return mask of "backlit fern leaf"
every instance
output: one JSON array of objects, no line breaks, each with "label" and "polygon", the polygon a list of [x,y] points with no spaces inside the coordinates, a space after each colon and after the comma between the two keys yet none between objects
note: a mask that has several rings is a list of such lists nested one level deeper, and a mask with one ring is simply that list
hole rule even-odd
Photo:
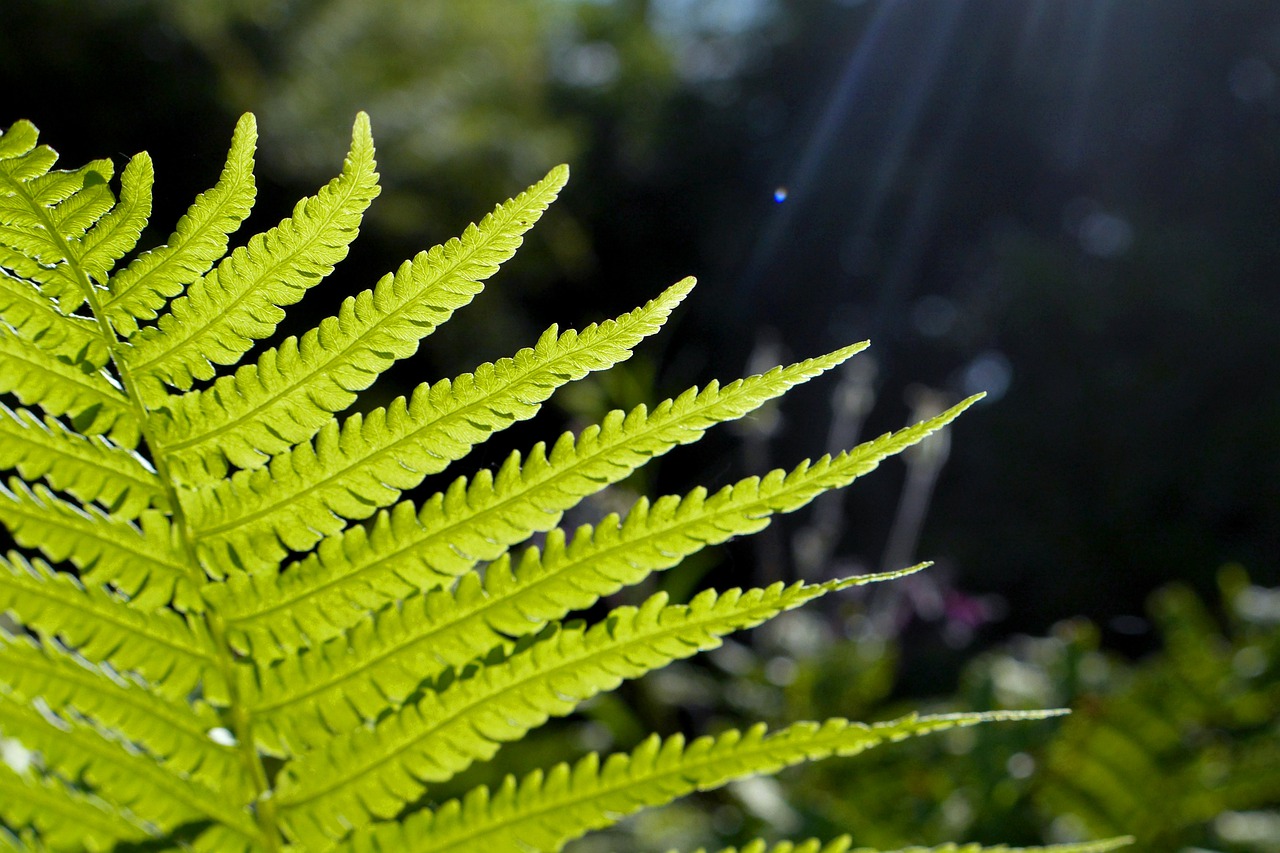
[{"label": "backlit fern leaf", "polygon": [[594,752],[573,765],[559,764],[548,772],[536,771],[518,782],[510,775],[495,792],[482,786],[435,809],[417,812],[400,825],[358,831],[342,849],[360,851],[400,849],[434,853],[463,853],[470,850],[554,850],[590,830],[612,825],[617,818],[689,793],[719,788],[732,780],[828,756],[850,756],[882,744],[922,734],[989,721],[1042,718],[1044,713],[995,712],[989,714],[914,716],[872,726],[836,718],[822,723],[802,723],[770,734],[762,723],[745,731],[731,730],[714,737],[701,737],[688,744],[680,734],[664,740],[653,734],[629,754],[615,754],[601,760]]},{"label": "backlit fern leaf", "polygon": [[173,416],[157,434],[157,444],[199,482],[201,470],[212,466],[221,473],[223,457],[240,467],[263,466],[271,456],[307,440],[333,421],[331,415],[344,409],[392,363],[415,353],[419,342],[481,291],[483,281],[517,250],[523,232],[533,226],[567,179],[567,168],[558,168],[523,194],[505,203],[459,237],[402,265],[394,275],[387,275],[372,289],[345,300],[338,315],[325,320],[300,339],[291,337],[262,355],[257,362],[219,379],[210,390],[189,393],[167,403]]},{"label": "backlit fern leaf", "polygon": [[863,344],[623,413],[456,478],[442,491],[416,503],[401,496],[514,422],[531,418],[558,387],[627,359],[690,292],[691,278],[619,318],[563,332],[553,325],[534,346],[455,378],[426,383],[381,409],[341,416],[380,375],[477,294],[559,192],[569,173],[561,166],[449,242],[417,256],[309,331],[240,364],[255,342],[273,335],[284,311],[342,260],[378,187],[369,120],[358,115],[342,174],[271,230],[227,251],[255,196],[253,117],[239,120],[219,182],[193,203],[167,242],[126,262],[151,212],[152,164],[144,153],[128,160],[114,195],[110,160],[63,172],[28,121],[0,134],[0,465],[12,475],[0,491],[0,519],[19,548],[0,560],[0,740],[21,744],[22,766],[0,764],[0,850],[182,849],[214,853],[395,849],[550,850],[627,812],[788,764],[1008,715],[905,719],[869,727],[839,719],[697,739],[648,740],[631,755],[586,759],[440,805],[433,790],[555,715],[822,595],[904,572],[697,595],[686,604],[658,595],[590,621],[564,621],[706,547],[759,529],[944,427],[973,401],[840,454],[723,488],[660,498],[570,532],[556,529],[565,512],[654,459],[851,358]]}]

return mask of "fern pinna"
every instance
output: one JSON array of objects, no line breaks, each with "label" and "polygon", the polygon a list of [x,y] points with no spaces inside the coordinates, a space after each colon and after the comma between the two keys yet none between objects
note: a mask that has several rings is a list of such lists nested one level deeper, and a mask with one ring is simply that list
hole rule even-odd
[{"label": "fern pinna", "polygon": [[64,172],[25,120],[0,135],[0,393],[0,464],[16,472],[0,490],[0,518],[19,548],[0,561],[0,734],[24,758],[0,764],[0,848],[42,850],[182,849],[216,851],[553,850],[630,812],[738,778],[945,728],[1053,712],[905,718],[872,726],[834,719],[769,733],[758,727],[694,740],[649,738],[630,753],[586,758],[441,803],[431,789],[591,697],[832,591],[903,573],[700,594],[686,604],[655,596],[590,624],[565,618],[709,545],[757,530],[944,426],[973,401],[843,453],[719,489],[658,498],[569,532],[556,527],[566,510],[656,457],[844,362],[860,345],[623,413],[458,479],[419,505],[399,498],[511,423],[531,417],[558,386],[621,362],[691,291],[687,278],[631,313],[575,331],[550,328],[531,347],[363,414],[342,415],[360,392],[478,293],[567,181],[561,166],[454,239],[401,265],[312,329],[241,363],[257,341],[273,336],[284,311],[342,260],[378,187],[369,120],[360,114],[341,174],[273,228],[227,251],[254,200],[255,120],[241,118],[218,183],[197,198],[166,243],[123,263],[150,217],[153,167],[146,153],[130,158],[113,193],[109,159]]}]

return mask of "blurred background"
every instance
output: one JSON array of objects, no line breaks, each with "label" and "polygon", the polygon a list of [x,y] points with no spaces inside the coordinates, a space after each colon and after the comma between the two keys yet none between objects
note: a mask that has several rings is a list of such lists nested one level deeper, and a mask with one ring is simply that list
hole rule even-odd
[{"label": "blurred background", "polygon": [[253,110],[260,121],[259,204],[245,234],[266,229],[338,171],[356,110],[371,113],[384,187],[347,262],[296,310],[288,331],[303,328],[410,255],[450,237],[562,161],[574,170],[569,189],[488,289],[368,399],[372,406],[420,382],[514,352],[553,322],[575,327],[629,310],[688,273],[701,283],[664,334],[611,374],[564,390],[546,415],[478,451],[477,465],[603,414],[871,338],[872,348],[841,373],[813,381],[773,409],[662,462],[619,491],[684,492],[840,450],[984,389],[989,395],[947,434],[761,534],[700,558],[659,581],[674,592],[937,563],[911,582],[818,609],[592,707],[553,738],[576,737],[584,748],[619,748],[648,730],[709,729],[741,717],[884,716],[901,707],[1077,706],[1072,722],[960,737],[787,775],[635,821],[580,850],[717,843],[772,830],[795,837],[856,829],[858,842],[888,846],[950,839],[1026,842],[1135,831],[1144,850],[1280,851],[1280,824],[1280,578],[1280,4],[1258,0],[370,0],[0,0],[0,126],[29,117],[68,164],[150,150],[159,176],[151,244],[162,241],[193,196],[214,183],[237,115]]}]

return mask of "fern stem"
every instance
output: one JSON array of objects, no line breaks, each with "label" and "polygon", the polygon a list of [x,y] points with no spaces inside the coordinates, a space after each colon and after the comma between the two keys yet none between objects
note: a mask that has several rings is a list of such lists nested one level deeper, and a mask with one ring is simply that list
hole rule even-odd
[{"label": "fern stem", "polygon": [[[81,287],[110,354],[112,364],[118,376],[166,494],[173,522],[179,531],[182,548],[192,582],[197,588],[205,576],[197,556],[193,533],[181,503],[164,455],[155,451],[159,445],[153,433],[147,411],[126,361],[121,357],[120,340],[102,308],[96,287],[84,269],[70,240],[62,236],[42,205],[31,203],[30,207],[38,212],[49,234],[59,236],[65,245],[62,254]],[[255,794],[254,814],[264,849],[269,853],[278,853],[283,845],[265,769],[254,744],[252,717],[240,698],[235,673],[235,654],[227,640],[225,624],[220,614],[206,607],[201,614],[218,653],[215,664],[227,690],[230,716],[244,771],[252,781]]]}]

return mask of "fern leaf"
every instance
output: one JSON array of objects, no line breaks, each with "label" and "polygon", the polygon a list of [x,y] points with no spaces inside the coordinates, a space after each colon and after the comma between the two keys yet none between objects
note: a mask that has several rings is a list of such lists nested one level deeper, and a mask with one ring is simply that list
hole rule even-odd
[{"label": "fern leaf", "polygon": [[241,778],[236,751],[212,740],[208,733],[222,724],[208,704],[165,700],[155,695],[150,686],[107,674],[101,667],[79,661],[50,643],[39,645],[25,637],[7,637],[0,631],[0,683],[6,684],[11,695],[28,704],[40,700],[56,714],[70,708],[101,726],[120,733],[131,742],[140,745],[178,774],[202,780],[208,786],[232,792]]},{"label": "fern leaf", "polygon": [[61,311],[70,312],[87,300],[94,283],[103,284],[112,265],[135,246],[151,211],[151,191],[154,175],[150,157],[144,153],[131,158],[122,175],[121,198],[118,204],[106,184],[112,172],[109,161],[98,161],[71,172],[48,172],[57,155],[43,145],[11,159],[0,159],[0,240],[29,262],[17,264],[14,270],[40,284],[46,296],[57,298]]},{"label": "fern leaf", "polygon": [[185,295],[173,301],[156,326],[143,329],[130,339],[134,347],[126,352],[126,362],[133,375],[154,378],[185,390],[197,379],[212,379],[216,365],[233,364],[252,346],[254,340],[270,336],[284,315],[280,307],[298,301],[307,289],[329,274],[336,263],[346,256],[348,244],[355,238],[363,212],[378,192],[373,146],[366,114],[357,117],[350,149],[342,173],[317,195],[299,202],[290,218],[231,253],[215,269],[188,287]]},{"label": "fern leaf", "polygon": [[122,172],[120,198],[113,208],[98,220],[86,234],[78,248],[77,263],[85,274],[98,284],[106,284],[108,273],[121,258],[135,247],[151,214],[154,173],[151,158],[144,152],[131,158]]},{"label": "fern leaf", "polygon": [[[21,339],[69,362],[86,365],[94,369],[104,367],[110,359],[106,344],[96,324],[88,318],[63,315],[32,281],[13,277],[0,269],[0,314],[6,323],[16,331]],[[4,253],[0,250],[0,266],[5,263]]]},{"label": "fern leaf", "polygon": [[[5,824],[16,829],[31,828],[38,832],[44,848],[53,851],[69,850],[109,851],[121,842],[141,841],[158,834],[158,829],[144,825],[95,797],[76,790],[60,780],[31,773],[19,773],[0,760],[0,816]],[[0,849],[5,849],[6,834],[0,827]],[[10,849],[17,850],[37,849],[15,844]]]},{"label": "fern leaf", "polygon": [[50,172],[58,157],[48,146],[36,146],[37,134],[31,123],[21,121],[0,137],[0,246],[8,247],[0,256],[7,267],[39,284],[44,295],[57,300],[64,314],[84,303],[92,283],[78,262],[84,250],[81,237],[116,203],[106,183],[113,172],[109,161],[96,161],[78,170]]},{"label": "fern leaf", "polygon": [[[519,453],[511,455],[496,476],[484,469],[470,481],[459,477],[445,493],[432,496],[418,512],[408,501],[376,516],[369,530],[358,526],[320,543],[318,550],[279,575],[231,576],[227,583],[205,589],[207,598],[224,613],[233,642],[271,657],[270,647],[290,651],[326,640],[357,623],[369,610],[415,592],[448,584],[482,560],[492,560],[535,532],[553,528],[564,510],[588,495],[626,477],[639,466],[679,445],[696,441],[710,426],[742,416],[790,388],[842,362],[862,347],[854,345],[824,356],[721,386],[713,382],[701,391],[695,388],[659,404],[651,413],[641,405],[628,414],[616,410],[576,437],[566,432],[549,451],[539,442],[522,465]],[[257,542],[255,554],[226,554],[224,563],[268,566],[281,555],[279,543]]]},{"label": "fern leaf", "polygon": [[[915,846],[898,850],[892,853],[1031,853],[1036,850],[1045,853],[1105,853],[1131,844],[1135,841],[1130,836],[1099,841],[1012,848],[1004,845],[986,846],[979,844],[947,844],[931,847]],[[800,843],[782,842],[771,846],[762,840],[757,840],[741,848],[732,847],[723,849],[719,853],[881,853],[871,848],[861,847],[854,848],[850,836],[843,836],[824,844],[815,838]],[[706,853],[701,849],[697,853]]]},{"label": "fern leaf", "polygon": [[[268,718],[294,708],[308,718],[332,721],[326,727],[340,732],[372,717],[389,701],[396,703],[448,666],[459,667],[512,639],[535,633],[551,622],[645,578],[650,572],[669,568],[706,546],[763,529],[773,513],[796,510],[823,492],[843,486],[874,468],[882,459],[945,425],[971,403],[972,399],[927,422],[876,439],[835,457],[802,464],[789,473],[778,469],[761,478],[749,477],[707,499],[702,488],[683,498],[667,495],[652,506],[642,497],[623,523],[611,515],[596,529],[583,525],[567,547],[563,530],[552,530],[545,543],[545,553],[534,547],[525,551],[514,573],[508,554],[486,568],[483,581],[469,572],[456,587],[418,593],[382,609],[344,634],[259,672],[256,682],[245,687],[246,697],[261,693],[275,698],[259,706],[252,697],[245,700]],[[862,576],[863,583],[900,576],[895,574]]]},{"label": "fern leaf", "polygon": [[[542,549],[527,548],[513,573],[508,554],[485,568],[483,583],[475,573],[464,574],[457,586],[413,595],[379,611],[347,633],[294,658],[286,658],[266,672],[279,696],[310,696],[317,711],[348,692],[347,683],[374,685],[377,693],[398,702],[421,681],[450,666],[459,667],[511,639],[535,633],[552,621],[592,605],[602,597],[639,582],[652,572],[667,569],[706,546],[763,529],[772,513],[796,510],[825,490],[841,487],[875,467],[884,456],[938,428],[971,400],[922,426],[918,426],[871,441],[839,456],[802,464],[789,473],[777,470],[762,478],[750,477],[709,497],[699,488],[683,498],[667,495],[652,506],[642,497],[622,523],[612,514],[594,529],[584,524],[567,547],[563,530],[551,530]],[[864,583],[887,578],[883,575],[865,575]],[[344,699],[353,709],[366,703]]]},{"label": "fern leaf", "polygon": [[157,445],[193,481],[202,469],[220,470],[223,456],[237,467],[259,467],[271,456],[312,438],[325,425],[394,362],[416,353],[418,343],[482,290],[482,284],[522,243],[522,234],[536,222],[566,182],[569,170],[562,165],[517,197],[501,205],[463,235],[418,256],[368,290],[345,300],[339,313],[297,339],[292,337],[263,354],[259,361],[217,381],[210,390],[189,393],[169,402],[172,419],[161,422]]},{"label": "fern leaf", "polygon": [[137,331],[137,321],[154,319],[166,302],[202,276],[226,253],[229,237],[250,213],[256,192],[253,171],[257,132],[253,115],[246,114],[237,122],[226,163],[215,186],[199,196],[181,219],[165,245],[144,253],[111,278],[109,292],[100,299],[101,309],[114,328],[127,336]]},{"label": "fern leaf", "polygon": [[[347,635],[267,668],[260,668],[241,684],[240,695],[264,726],[260,733],[273,743],[317,744],[324,741],[331,733],[348,731],[399,705],[450,666],[459,667],[507,643],[504,637],[481,647],[463,631],[428,629],[423,637],[423,611],[411,601],[404,607],[388,607]],[[832,589],[896,579],[920,569],[924,565],[898,571],[864,575],[836,582]]]},{"label": "fern leaf", "polygon": [[653,734],[629,754],[615,754],[602,761],[593,752],[574,765],[560,764],[547,773],[534,771],[518,783],[510,776],[496,792],[481,787],[436,809],[413,813],[399,825],[391,824],[359,830],[342,849],[358,853],[380,850],[413,850],[419,853],[464,853],[481,849],[559,851],[565,843],[590,830],[610,825],[622,816],[699,791],[715,789],[735,779],[776,772],[788,766],[832,756],[851,756],[886,743],[952,728],[1002,720],[1040,719],[1057,711],[916,716],[912,715],[889,722],[868,725],[837,718],[820,723],[797,723],[770,735],[763,723],[744,731],[730,730],[714,737],[706,736],[687,744],[681,734],[665,739]]},{"label": "fern leaf", "polygon": [[693,279],[685,279],[642,307],[602,324],[558,334],[555,326],[543,335],[537,346],[453,380],[420,386],[411,407],[401,397],[388,409],[378,409],[366,417],[355,415],[339,427],[335,420],[322,430],[314,448],[308,443],[274,459],[268,468],[237,472],[232,478],[215,483],[190,502],[189,521],[204,543],[239,553],[256,551],[255,542],[276,538],[293,550],[309,549],[325,535],[340,533],[347,519],[363,519],[398,499],[403,489],[411,489],[511,422],[532,417],[556,388],[596,370],[606,369],[630,356],[632,347],[657,330],[693,286]]},{"label": "fern leaf", "polygon": [[33,491],[19,478],[10,478],[8,490],[0,484],[0,519],[20,545],[39,549],[53,561],[69,560],[79,569],[85,582],[91,584],[110,584],[130,596],[133,606],[143,610],[155,609],[168,603],[175,596],[184,601],[194,599],[197,582],[193,569],[180,555],[173,543],[174,532],[164,513],[149,509],[140,516],[138,525],[115,519],[95,507],[77,508],[38,484]]},{"label": "fern leaf", "polygon": [[119,520],[132,520],[149,507],[166,508],[166,497],[160,478],[137,454],[114,446],[99,437],[88,437],[68,429],[58,420],[46,417],[43,421],[29,411],[22,409],[14,412],[0,402],[0,469],[16,468],[28,482],[44,477],[54,489],[70,493],[84,503],[98,502]]},{"label": "fern leaf", "polygon": [[197,820],[213,819],[250,838],[255,835],[255,827],[246,807],[228,799],[228,791],[215,791],[195,781],[172,774],[149,756],[125,745],[106,732],[76,718],[42,714],[15,702],[12,696],[0,691],[0,730],[40,756],[43,765],[61,777],[85,781],[96,794],[116,807],[125,809],[144,821],[164,830]]},{"label": "fern leaf", "polygon": [[53,353],[32,345],[13,331],[0,326],[0,393],[13,393],[25,406],[37,405],[50,416],[70,415],[75,428],[84,435],[107,434],[117,443],[128,448],[136,447],[140,434],[140,427],[126,398],[103,373],[65,361]]},{"label": "fern leaf", "polygon": [[19,622],[45,637],[57,637],[61,643],[92,663],[107,663],[119,673],[137,672],[159,696],[169,699],[185,699],[201,683],[206,697],[212,699],[225,695],[225,686],[218,680],[214,645],[202,621],[185,620],[167,609],[144,614],[103,589],[84,585],[72,575],[54,571],[41,561],[29,562],[16,553],[0,559],[0,612],[14,613]]},{"label": "fern leaf", "polygon": [[[855,581],[844,579],[821,584],[776,585],[754,590],[703,591],[687,605],[669,605],[665,594],[656,594],[639,607],[619,607],[597,625],[560,627],[499,663],[489,663],[438,690],[427,690],[421,698],[380,719],[372,728],[361,727],[326,740],[324,747],[287,764],[277,785],[282,822],[306,842],[340,838],[349,826],[361,826],[376,818],[389,818],[423,793],[424,783],[445,781],[474,762],[491,758],[501,743],[515,740],[553,716],[566,715],[585,699],[679,659],[719,646],[721,636],[749,627]],[[307,745],[309,731],[300,727],[283,731],[285,746]]]}]

